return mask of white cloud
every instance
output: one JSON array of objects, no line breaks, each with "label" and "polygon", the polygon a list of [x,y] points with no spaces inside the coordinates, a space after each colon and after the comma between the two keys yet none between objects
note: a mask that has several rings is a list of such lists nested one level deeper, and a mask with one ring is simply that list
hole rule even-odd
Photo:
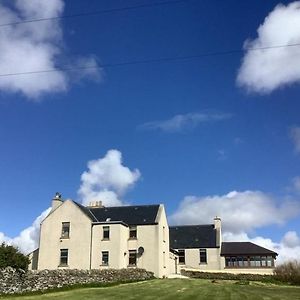
[{"label": "white cloud", "polygon": [[263,24],[259,26],[257,31],[258,37],[253,40],[248,39],[245,43],[244,48],[246,49],[246,53],[239,71],[237,79],[238,84],[245,87],[250,91],[262,93],[269,93],[278,88],[300,82],[300,54],[298,46],[292,47],[286,47],[270,49],[252,50],[249,49],[282,45],[295,44],[300,43],[300,1],[296,1],[287,5],[279,4],[274,9],[265,19]]},{"label": "white cloud", "polygon": [[[39,99],[42,95],[49,93],[66,91],[70,83],[71,79],[69,74],[57,69],[58,62],[62,60],[64,55],[63,51],[64,45],[62,28],[59,20],[52,20],[40,22],[26,23],[18,25],[13,25],[1,28],[0,35],[0,74],[9,74],[26,72],[44,70],[57,70],[53,72],[37,74],[0,77],[0,90],[12,93],[20,93],[31,99],[35,100]],[[28,19],[36,19],[61,16],[64,9],[64,4],[63,0],[53,0],[49,1],[37,0],[16,0],[13,9],[0,4],[0,18],[2,24],[17,22]],[[79,63],[83,66],[97,65],[96,60],[92,57],[85,58],[83,57],[69,63],[73,66]],[[97,79],[99,76],[97,69],[91,70],[81,70],[77,73],[82,77],[86,75],[90,76],[92,71]]]},{"label": "white cloud", "polygon": [[292,181],[292,185],[293,185],[292,187],[293,191],[298,192],[296,193],[300,193],[300,176],[297,176],[293,178]]},{"label": "white cloud", "polygon": [[182,114],[176,115],[170,119],[165,120],[148,122],[139,126],[140,129],[149,130],[160,130],[164,132],[170,133],[175,132],[181,132],[186,130],[195,128],[197,126],[202,123],[215,122],[222,121],[231,118],[232,116],[231,114],[221,113],[201,112],[203,113],[194,113]]},{"label": "white cloud", "polygon": [[296,232],[291,231],[286,233],[282,240],[278,243],[274,242],[270,239],[259,237],[250,238],[249,235],[254,233],[256,229],[270,225],[280,225],[292,218],[300,215],[300,202],[283,201],[278,206],[271,197],[260,191],[250,191],[238,192],[234,191],[224,195],[219,195],[203,197],[188,196],[183,199],[175,213],[169,217],[170,222],[174,224],[210,224],[215,216],[221,217],[222,223],[223,237],[224,241],[250,241],[279,253],[278,263],[291,259],[297,259],[300,255],[300,241]]},{"label": "white cloud", "polygon": [[295,126],[290,129],[290,136],[294,144],[295,150],[298,153],[300,153],[300,127]]},{"label": "white cloud", "polygon": [[171,217],[171,222],[179,224],[185,224],[210,223],[215,216],[219,216],[224,220],[223,224],[224,230],[235,233],[250,232],[256,228],[274,224],[282,224],[291,217],[297,216],[300,212],[300,203],[289,201],[283,201],[280,205],[276,205],[272,198],[263,192],[257,191],[249,191],[239,192],[233,191],[225,195],[220,195],[202,197],[188,196],[184,198],[176,212]]},{"label": "white cloud", "polygon": [[16,237],[12,238],[5,235],[4,233],[0,232],[0,243],[4,242],[8,244],[13,245],[19,248],[22,253],[27,254],[34,250],[38,247],[39,236],[40,228],[40,224],[49,213],[51,210],[51,208],[48,208],[37,217],[31,226],[21,231],[21,233]]},{"label": "white cloud", "polygon": [[290,231],[286,233],[282,240],[283,245],[284,245],[290,248],[294,248],[300,246],[300,239],[298,235],[295,231]]},{"label": "white cloud", "polygon": [[127,192],[129,188],[133,186],[140,177],[140,173],[138,169],[132,170],[122,164],[122,153],[116,150],[109,150],[104,157],[97,160],[88,161],[88,171],[85,171],[81,176],[81,185],[78,192],[83,204],[87,204],[91,201],[97,200],[101,200],[105,206],[123,205],[122,196]]}]

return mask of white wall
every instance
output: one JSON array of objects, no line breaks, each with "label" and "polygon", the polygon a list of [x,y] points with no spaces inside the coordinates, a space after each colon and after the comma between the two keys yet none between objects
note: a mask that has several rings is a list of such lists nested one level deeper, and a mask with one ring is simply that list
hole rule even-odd
[{"label": "white wall", "polygon": [[[59,268],[60,258],[60,249],[68,249],[69,251],[68,268],[73,269],[89,269],[90,265],[90,252],[91,230],[91,221],[71,200],[66,200],[62,205],[50,213],[42,223],[41,225],[39,253],[38,269],[55,269]],[[70,222],[70,239],[61,239],[62,222]]]}]

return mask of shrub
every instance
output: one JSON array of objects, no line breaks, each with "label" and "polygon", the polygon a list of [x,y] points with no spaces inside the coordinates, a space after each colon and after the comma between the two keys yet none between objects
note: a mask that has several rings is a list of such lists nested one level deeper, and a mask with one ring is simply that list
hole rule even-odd
[{"label": "shrub", "polygon": [[289,283],[293,284],[300,285],[300,261],[290,261],[276,267],[274,271],[274,277],[278,280]]},{"label": "shrub", "polygon": [[191,278],[207,279],[224,280],[230,280],[247,281],[251,281],[270,282],[274,282],[275,277],[271,275],[251,274],[243,274],[223,273],[219,272],[221,273],[213,272],[213,273],[201,271],[181,270],[181,274]]},{"label": "shrub", "polygon": [[7,244],[3,243],[0,246],[0,269],[2,268],[11,267],[17,269],[27,270],[30,262],[29,258],[21,253],[18,249],[13,246],[5,245]]}]

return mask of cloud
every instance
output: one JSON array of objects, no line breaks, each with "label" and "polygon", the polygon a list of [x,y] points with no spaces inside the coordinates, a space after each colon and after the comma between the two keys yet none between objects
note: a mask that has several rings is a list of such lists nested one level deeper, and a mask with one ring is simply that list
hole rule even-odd
[{"label": "cloud", "polygon": [[21,233],[16,237],[12,238],[5,235],[4,233],[0,232],[0,243],[4,242],[10,245],[13,245],[19,248],[22,253],[27,254],[31,252],[37,248],[38,246],[40,228],[40,224],[49,213],[51,210],[51,208],[47,209],[41,213],[41,215],[36,218],[32,225],[25,229],[21,231]]},{"label": "cloud", "polygon": [[[64,49],[66,48],[64,44],[62,27],[59,20],[53,20],[49,21],[35,22],[8,26],[1,28],[0,35],[0,74],[9,74],[45,70],[56,70],[53,72],[25,75],[0,77],[0,90],[12,93],[20,93],[33,100],[37,100],[42,96],[49,93],[62,92],[67,90],[72,80],[70,74],[59,70],[57,66],[60,62],[64,60]],[[44,18],[51,17],[58,17],[62,15],[64,8],[64,4],[63,0],[53,0],[49,1],[37,0],[18,0],[14,2],[13,9],[0,4],[0,18],[2,24],[9,23],[19,22],[23,20]],[[79,57],[68,63],[72,66],[76,66],[80,63],[82,67],[86,66],[97,65],[95,57]],[[82,69],[78,73],[82,77],[91,76],[91,71],[97,79],[100,71],[87,69],[87,70]]]},{"label": "cloud", "polygon": [[185,197],[174,214],[169,217],[170,223],[177,224],[210,224],[215,216],[220,216],[222,220],[223,241],[250,241],[279,253],[278,263],[291,259],[297,259],[300,255],[300,241],[296,232],[292,231],[286,233],[282,240],[278,243],[274,242],[270,239],[259,237],[250,238],[249,235],[255,233],[255,229],[261,228],[270,225],[280,225],[292,218],[300,215],[300,202],[284,201],[279,205],[268,195],[260,191],[250,191],[238,192],[234,191],[227,194],[202,197],[189,196]]},{"label": "cloud", "polygon": [[165,120],[148,122],[143,124],[139,126],[140,129],[147,130],[160,130],[167,133],[181,132],[186,130],[195,128],[197,126],[202,123],[215,122],[222,121],[231,118],[232,116],[231,114],[221,113],[217,113],[203,112],[201,113],[194,113],[182,114],[176,115],[170,119]]},{"label": "cloud", "polygon": [[300,176],[297,176],[293,178],[292,181],[292,187],[293,191],[298,192],[296,193],[300,193]]},{"label": "cloud", "polygon": [[290,136],[293,142],[295,147],[295,151],[298,153],[300,153],[300,127],[295,126],[290,129]]},{"label": "cloud", "polygon": [[250,91],[264,94],[269,93],[281,87],[300,82],[300,56],[299,47],[285,47],[269,49],[251,50],[251,49],[283,45],[295,44],[300,43],[300,1],[296,1],[286,5],[280,4],[276,6],[272,12],[265,18],[264,23],[260,25],[257,31],[258,36],[255,40],[247,39],[243,47],[247,50],[238,73],[237,80],[238,84],[246,88]]},{"label": "cloud", "polygon": [[85,171],[81,176],[81,185],[78,191],[79,196],[84,204],[88,204],[90,201],[101,200],[105,206],[115,206],[124,204],[121,198],[136,182],[141,177],[139,170],[131,170],[122,164],[122,155],[120,151],[116,150],[109,150],[104,157],[97,160],[88,161],[88,171]]},{"label": "cloud", "polygon": [[219,216],[224,220],[223,224],[224,230],[235,233],[244,232],[250,232],[257,228],[274,224],[282,224],[287,220],[300,214],[300,203],[289,201],[283,201],[280,205],[276,205],[274,200],[265,193],[258,191],[247,191],[241,192],[233,191],[228,194],[202,197],[188,196],[184,198],[176,212],[172,215],[170,220],[174,223],[181,224],[186,224],[210,223],[215,216]]}]

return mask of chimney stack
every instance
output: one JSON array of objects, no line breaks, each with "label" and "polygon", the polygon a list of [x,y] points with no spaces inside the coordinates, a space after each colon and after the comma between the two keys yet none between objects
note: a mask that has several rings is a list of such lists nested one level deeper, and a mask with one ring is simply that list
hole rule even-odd
[{"label": "chimney stack", "polygon": [[62,200],[61,195],[59,192],[56,192],[56,193],[52,200],[52,211],[59,207],[63,202],[63,198]]},{"label": "chimney stack", "polygon": [[91,201],[88,205],[87,207],[92,208],[101,208],[105,206],[102,205],[102,201]]},{"label": "chimney stack", "polygon": [[221,222],[221,218],[216,216],[214,219],[214,227],[216,231],[216,243],[217,247],[221,247],[222,243],[222,239]]}]

